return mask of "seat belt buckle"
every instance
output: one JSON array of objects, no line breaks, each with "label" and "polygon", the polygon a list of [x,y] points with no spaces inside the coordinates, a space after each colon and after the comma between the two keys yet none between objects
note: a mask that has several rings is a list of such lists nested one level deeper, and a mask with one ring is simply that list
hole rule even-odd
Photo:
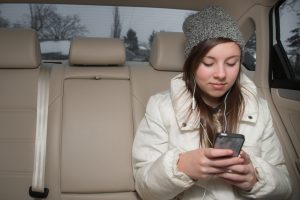
[{"label": "seat belt buckle", "polygon": [[48,188],[44,188],[44,192],[39,192],[33,191],[31,186],[30,185],[29,191],[29,195],[33,198],[38,198],[42,199],[47,198],[48,194],[49,194],[49,190]]}]

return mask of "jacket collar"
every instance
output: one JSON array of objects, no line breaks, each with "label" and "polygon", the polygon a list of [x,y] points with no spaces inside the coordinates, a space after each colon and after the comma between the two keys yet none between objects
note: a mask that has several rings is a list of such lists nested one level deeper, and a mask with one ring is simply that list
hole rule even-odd
[{"label": "jacket collar", "polygon": [[[182,131],[194,130],[200,128],[200,112],[197,110],[192,111],[191,107],[192,103],[192,96],[186,87],[185,83],[183,79],[183,74],[181,73],[173,78],[171,81],[171,87],[170,89],[171,99],[178,125]],[[256,123],[257,119],[258,111],[257,100],[256,95],[257,97],[257,92],[255,84],[242,72],[240,79],[242,88],[242,92],[245,102],[245,107],[243,115],[240,121],[251,123]]]},{"label": "jacket collar", "polygon": [[244,98],[245,104],[245,106],[243,116],[242,115],[241,121],[245,122],[256,123],[258,115],[258,98],[257,88],[253,81],[247,77],[244,73],[241,73],[241,77],[240,81],[242,88],[242,93]]}]

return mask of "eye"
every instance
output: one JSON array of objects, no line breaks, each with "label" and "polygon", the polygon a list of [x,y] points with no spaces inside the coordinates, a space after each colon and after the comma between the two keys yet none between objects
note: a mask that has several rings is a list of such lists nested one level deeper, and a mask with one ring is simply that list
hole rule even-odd
[{"label": "eye", "polygon": [[228,66],[232,67],[236,65],[238,63],[236,62],[232,63],[226,63]]},{"label": "eye", "polygon": [[234,67],[235,65],[239,64],[240,59],[238,58],[240,57],[232,57],[234,58],[227,59],[225,62],[226,65],[230,67]]},{"label": "eye", "polygon": [[204,66],[209,67],[213,66],[213,63],[208,63],[202,62]]}]

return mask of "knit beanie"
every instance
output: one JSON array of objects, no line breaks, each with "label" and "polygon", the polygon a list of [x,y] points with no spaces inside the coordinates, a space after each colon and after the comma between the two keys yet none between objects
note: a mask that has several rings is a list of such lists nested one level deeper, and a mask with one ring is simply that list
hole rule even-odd
[{"label": "knit beanie", "polygon": [[238,44],[241,50],[243,56],[244,47],[245,43],[241,32],[238,25],[229,14],[225,13],[222,7],[216,6],[210,6],[206,8],[194,14],[193,14],[186,18],[183,24],[183,31],[185,35],[186,39],[185,50],[185,55],[188,56],[194,46],[208,39],[223,38],[227,38],[232,40]]}]

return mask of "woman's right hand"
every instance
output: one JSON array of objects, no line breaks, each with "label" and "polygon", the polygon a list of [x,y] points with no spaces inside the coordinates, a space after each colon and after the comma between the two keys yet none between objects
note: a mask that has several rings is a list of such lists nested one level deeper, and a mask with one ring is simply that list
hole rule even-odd
[{"label": "woman's right hand", "polygon": [[204,148],[202,149],[198,149],[186,152],[180,154],[177,164],[178,170],[184,173],[193,179],[193,180],[204,179],[217,174],[226,172],[226,167],[233,165],[244,163],[244,159],[239,157],[232,157],[234,151],[227,149],[222,149]]}]

